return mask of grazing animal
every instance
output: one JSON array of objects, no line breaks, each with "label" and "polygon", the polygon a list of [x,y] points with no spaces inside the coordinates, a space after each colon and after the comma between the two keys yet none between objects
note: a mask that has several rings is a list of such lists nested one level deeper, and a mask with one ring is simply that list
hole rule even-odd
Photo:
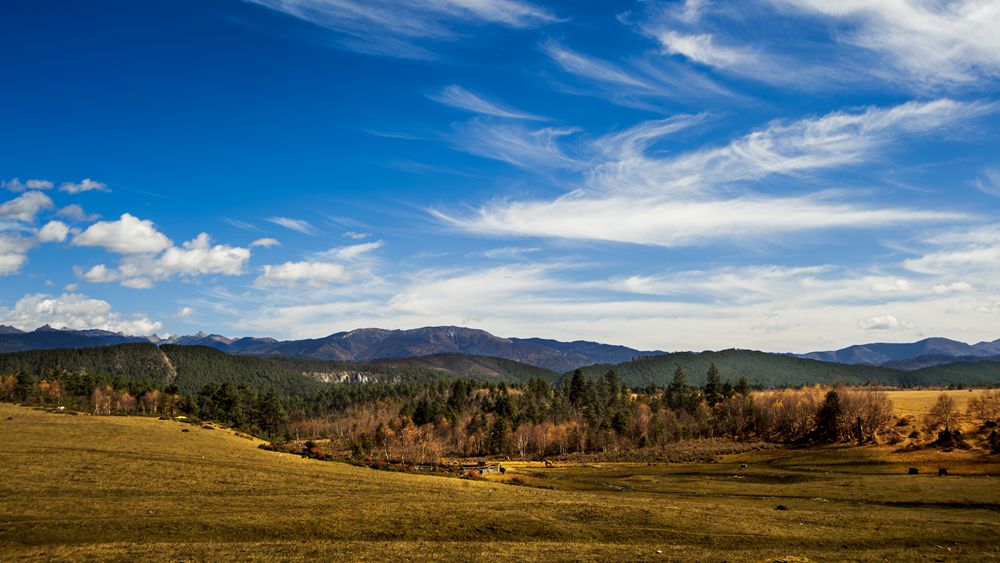
[{"label": "grazing animal", "polygon": [[778,505],[777,505],[775,509],[781,511],[785,511],[789,509],[784,505],[780,504]]},{"label": "grazing animal", "polygon": [[939,476],[948,476],[948,472],[947,468],[939,468],[938,473]]},{"label": "grazing animal", "polygon": [[742,463],[740,469],[748,469],[748,464],[744,463]]},{"label": "grazing animal", "polygon": [[551,461],[547,460],[544,461],[545,467],[549,468],[553,467],[553,465]]},{"label": "grazing animal", "polygon": [[501,474],[505,474],[506,472],[506,468],[502,466],[500,466],[499,470]]},{"label": "grazing animal", "polygon": [[918,468],[914,467],[910,467],[908,470],[908,474],[911,475],[917,475],[919,472]]}]

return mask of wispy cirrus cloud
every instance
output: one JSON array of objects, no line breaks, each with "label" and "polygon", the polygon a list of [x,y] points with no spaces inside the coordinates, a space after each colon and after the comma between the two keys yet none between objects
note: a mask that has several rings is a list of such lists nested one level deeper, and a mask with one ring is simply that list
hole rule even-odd
[{"label": "wispy cirrus cloud", "polygon": [[288,229],[304,234],[314,236],[318,234],[318,230],[306,220],[283,217],[272,217],[265,220]]},{"label": "wispy cirrus cloud", "polygon": [[456,149],[479,156],[505,162],[518,167],[535,170],[572,169],[580,167],[582,163],[564,152],[559,143],[560,139],[576,133],[578,129],[552,127],[532,128],[516,123],[499,123],[477,118],[467,122],[456,124],[452,132],[447,137]]},{"label": "wispy cirrus cloud", "polygon": [[1000,77],[1000,4],[991,0],[959,0],[948,2],[927,2],[912,0],[889,2],[872,2],[864,0],[844,0],[833,2],[822,0],[771,0],[779,7],[826,20],[836,27],[835,38],[843,43],[873,52],[895,68],[898,80],[922,88],[944,87]]},{"label": "wispy cirrus cloud", "polygon": [[457,85],[450,85],[437,92],[428,94],[428,98],[439,103],[467,111],[501,118],[544,121],[545,117],[527,113],[495,100],[491,100],[479,94],[470,91]]},{"label": "wispy cirrus cloud", "polygon": [[[946,221],[964,218],[964,213],[866,205],[841,199],[836,192],[817,190],[800,178],[870,161],[902,134],[920,135],[963,122],[992,109],[989,105],[938,100],[850,112],[838,112],[791,122],[775,122],[722,146],[689,151],[675,156],[659,157],[646,153],[650,144],[690,124],[696,119],[689,116],[646,123],[594,142],[599,156],[587,162],[583,186],[553,200],[497,201],[485,205],[472,215],[458,216],[435,210],[435,215],[450,225],[472,232],[497,235],[600,240],[669,247],[692,245],[720,239],[743,240],[822,229],[845,228],[864,229],[924,221]],[[768,194],[754,190],[755,183],[778,176],[797,184],[798,193]]]},{"label": "wispy cirrus cloud", "polygon": [[618,105],[661,111],[660,106],[664,100],[702,101],[714,98],[737,98],[734,93],[710,78],[683,65],[660,60],[653,61],[648,57],[638,57],[622,62],[612,62],[571,49],[550,39],[541,45],[541,50],[561,71],[581,84],[579,88],[568,88],[558,85],[563,90],[573,94],[602,97]]},{"label": "wispy cirrus cloud", "polygon": [[496,25],[512,28],[530,28],[557,21],[557,17],[545,9],[522,0],[412,0],[405,2],[396,2],[389,0],[246,0],[342,34],[340,44],[347,49],[368,54],[417,59],[434,59],[434,52],[427,46],[439,42],[454,41],[462,37],[461,28],[465,26]]}]

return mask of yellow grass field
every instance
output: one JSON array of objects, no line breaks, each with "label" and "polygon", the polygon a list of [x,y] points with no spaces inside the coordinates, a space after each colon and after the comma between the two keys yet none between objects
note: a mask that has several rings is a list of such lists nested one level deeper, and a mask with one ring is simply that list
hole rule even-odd
[{"label": "yellow grass field", "polygon": [[985,392],[981,389],[971,389],[969,390],[913,390],[887,391],[889,398],[893,401],[894,411],[897,416],[912,416],[920,420],[928,414],[940,395],[945,394],[951,397],[960,411],[964,414],[967,410],[969,401]]},{"label": "yellow grass field", "polygon": [[[921,475],[905,476],[906,467],[917,459],[882,447],[782,449],[724,458],[720,463],[662,464],[579,464],[547,469],[536,464],[511,464],[507,474],[486,482],[378,471],[260,450],[257,442],[226,431],[146,418],[68,416],[0,403],[0,560],[271,560],[276,559],[401,560],[405,561],[499,559],[551,561],[830,560],[1000,560],[1000,462],[983,454],[920,452]],[[958,474],[940,478],[929,472],[945,464]],[[517,478],[532,487],[501,483]]]}]

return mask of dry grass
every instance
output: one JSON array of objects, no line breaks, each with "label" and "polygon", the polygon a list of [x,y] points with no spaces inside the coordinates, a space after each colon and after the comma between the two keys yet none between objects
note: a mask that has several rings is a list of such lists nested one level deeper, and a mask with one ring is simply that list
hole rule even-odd
[{"label": "dry grass", "polygon": [[916,417],[919,421],[928,414],[940,395],[943,393],[948,395],[955,400],[956,405],[963,414],[967,411],[968,404],[971,399],[981,394],[985,391],[977,388],[968,390],[915,390],[887,391],[888,396],[893,402],[895,414],[900,417]]},{"label": "dry grass", "polygon": [[659,464],[577,464],[555,469],[513,463],[505,478],[517,476],[547,489],[376,471],[259,450],[254,441],[226,432],[149,419],[57,415],[0,404],[0,559],[46,560],[229,559],[467,560],[492,556],[518,560],[759,560],[805,558],[816,560],[999,559],[1000,469],[994,460],[967,458],[964,475],[945,478],[904,475],[906,460],[893,460],[888,449],[829,448],[818,450],[773,450],[726,458],[723,463]]}]

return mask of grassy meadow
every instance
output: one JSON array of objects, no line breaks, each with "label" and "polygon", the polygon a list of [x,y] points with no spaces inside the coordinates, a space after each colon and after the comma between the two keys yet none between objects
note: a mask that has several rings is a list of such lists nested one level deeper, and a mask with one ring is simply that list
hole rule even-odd
[{"label": "grassy meadow", "polygon": [[945,390],[922,390],[898,390],[885,392],[893,402],[894,412],[898,417],[913,417],[917,420],[921,420],[929,413],[941,394],[947,395],[953,399],[958,410],[963,414],[967,412],[969,401],[987,391],[983,389]]},{"label": "grassy meadow", "polygon": [[[486,557],[520,560],[783,560],[1000,560],[1000,461],[981,452],[897,451],[888,446],[769,450],[722,457],[718,463],[640,464],[574,464],[506,463],[508,473],[477,481],[379,471],[260,450],[257,441],[229,431],[148,418],[75,416],[0,404],[0,558],[7,560],[207,560],[226,559],[469,560]],[[936,467],[949,467],[950,477],[936,477]],[[910,465],[920,467],[921,475],[905,475]]]}]

